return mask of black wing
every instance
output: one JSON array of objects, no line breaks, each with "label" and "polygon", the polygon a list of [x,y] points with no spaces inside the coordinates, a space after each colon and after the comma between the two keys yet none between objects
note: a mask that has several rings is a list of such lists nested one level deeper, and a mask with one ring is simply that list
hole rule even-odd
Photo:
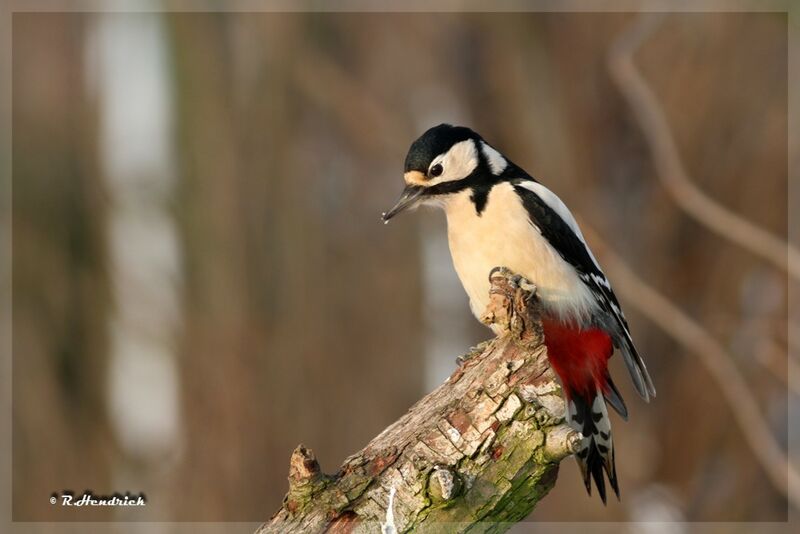
[{"label": "black wing", "polygon": [[[563,208],[570,221],[565,220],[558,211],[532,190],[524,186],[524,180],[514,184],[515,190],[520,197],[532,223],[560,255],[567,262],[577,270],[581,279],[592,292],[601,308],[610,320],[615,345],[622,350],[623,357],[638,393],[646,400],[655,396],[655,389],[644,362],[634,346],[627,322],[609,282],[598,265],[581,235],[574,230],[570,223],[576,228],[578,227],[567,210]],[[531,179],[530,184],[539,184]]]}]

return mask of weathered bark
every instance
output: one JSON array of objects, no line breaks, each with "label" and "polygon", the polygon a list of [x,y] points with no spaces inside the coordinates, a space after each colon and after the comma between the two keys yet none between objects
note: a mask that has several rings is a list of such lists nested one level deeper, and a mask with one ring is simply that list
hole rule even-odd
[{"label": "weathered bark", "polygon": [[502,333],[475,352],[442,385],[421,400],[359,452],[348,458],[335,476],[323,475],[312,452],[301,445],[293,452],[290,464],[289,490],[279,511],[257,533],[379,532],[386,521],[389,498],[394,489],[392,513],[396,532],[501,532],[523,519],[555,484],[560,460],[573,453],[580,436],[563,423],[564,406],[559,386],[546,358],[534,287],[503,268],[492,273],[491,301],[482,320]]}]

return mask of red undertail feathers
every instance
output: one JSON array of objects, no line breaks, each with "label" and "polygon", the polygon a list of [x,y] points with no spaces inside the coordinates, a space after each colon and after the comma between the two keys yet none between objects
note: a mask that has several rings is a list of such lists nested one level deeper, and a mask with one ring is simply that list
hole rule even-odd
[{"label": "red undertail feathers", "polygon": [[607,363],[613,352],[612,338],[600,328],[582,328],[554,320],[544,319],[543,323],[545,340],[551,365],[561,381],[567,402],[567,423],[583,435],[576,459],[581,470],[587,490],[591,495],[591,480],[593,479],[603,502],[606,503],[606,493],[604,471],[613,490],[619,499],[619,491],[615,468],[613,444],[606,400],[623,418],[627,418],[627,409],[608,372]]}]

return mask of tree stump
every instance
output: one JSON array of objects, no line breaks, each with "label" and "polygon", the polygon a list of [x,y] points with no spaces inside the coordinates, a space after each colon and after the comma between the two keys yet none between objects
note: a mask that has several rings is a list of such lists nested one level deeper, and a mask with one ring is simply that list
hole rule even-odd
[{"label": "tree stump", "polygon": [[469,354],[449,378],[375,438],[364,449],[347,458],[335,476],[322,474],[313,452],[300,444],[290,457],[289,490],[280,509],[256,531],[261,534],[284,533],[466,532],[502,532],[526,517],[555,484],[560,460],[574,453],[581,436],[564,424],[565,406],[557,380],[548,363],[534,286],[503,267],[491,272],[491,301],[482,320],[499,335]]}]

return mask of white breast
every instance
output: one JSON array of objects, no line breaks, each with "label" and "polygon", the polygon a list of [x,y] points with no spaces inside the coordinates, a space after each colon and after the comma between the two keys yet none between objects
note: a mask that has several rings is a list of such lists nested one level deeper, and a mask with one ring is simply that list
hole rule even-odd
[{"label": "white breast", "polygon": [[536,285],[539,297],[548,311],[561,319],[584,323],[597,305],[590,291],[580,279],[577,272],[566,262],[531,223],[527,212],[512,185],[506,183],[493,186],[484,210],[479,217],[470,198],[471,191],[463,191],[448,198],[444,204],[447,219],[449,243],[455,269],[469,297],[473,314],[479,318],[489,303],[489,273],[495,266],[504,266],[524,276]]}]

